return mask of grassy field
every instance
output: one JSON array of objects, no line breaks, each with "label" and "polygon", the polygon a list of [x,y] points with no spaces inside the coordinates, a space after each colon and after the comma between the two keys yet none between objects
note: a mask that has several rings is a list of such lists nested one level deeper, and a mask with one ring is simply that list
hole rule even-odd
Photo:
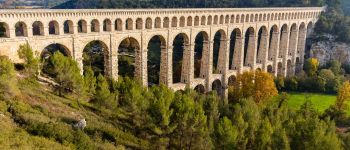
[{"label": "grassy field", "polygon": [[[307,99],[310,100],[315,108],[316,109],[321,112],[324,112],[329,106],[334,104],[336,100],[336,95],[319,94],[313,93],[288,93],[289,95],[288,105],[292,108],[298,109],[299,107],[307,101]],[[349,107],[348,106],[347,113],[349,117],[350,115],[350,103],[349,101],[347,102]]]}]

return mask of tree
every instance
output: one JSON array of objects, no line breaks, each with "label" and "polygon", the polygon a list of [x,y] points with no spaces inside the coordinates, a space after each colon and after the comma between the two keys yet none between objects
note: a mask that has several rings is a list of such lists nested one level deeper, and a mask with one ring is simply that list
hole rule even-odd
[{"label": "tree", "polygon": [[229,90],[229,94],[231,98],[236,98],[236,100],[238,100],[244,98],[248,98],[252,97],[255,101],[257,103],[263,102],[264,101],[278,94],[278,92],[274,82],[273,78],[269,73],[258,71],[254,72],[244,72],[244,73],[237,76],[237,78],[236,85],[234,85],[233,90]]},{"label": "tree", "polygon": [[5,96],[14,96],[18,91],[17,85],[16,74],[13,63],[11,62],[9,58],[4,56],[0,56],[0,95]]},{"label": "tree", "polygon": [[80,74],[80,70],[76,61],[71,58],[67,57],[65,57],[62,53],[58,52],[56,52],[50,57],[49,62],[51,64],[53,71],[53,76],[58,84],[58,85],[57,89],[60,96],[61,96],[66,93],[70,93],[83,94],[85,90],[84,81],[83,77]]},{"label": "tree", "polygon": [[24,60],[24,66],[27,73],[31,76],[36,76],[38,72],[39,68],[39,60],[34,56],[33,51],[29,44],[27,43],[25,44],[20,46],[19,50],[18,48],[18,52],[19,58],[20,58]]},{"label": "tree", "polygon": [[315,76],[317,72],[319,65],[319,61],[315,58],[311,58],[307,59],[307,60],[305,64],[305,69],[306,73],[310,76]]},{"label": "tree", "polygon": [[96,94],[94,95],[93,102],[94,103],[99,107],[107,108],[111,109],[116,108],[117,104],[117,102],[115,98],[111,92],[110,92],[108,83],[106,79],[103,75],[100,74],[97,78],[96,90]]},{"label": "tree", "polygon": [[271,74],[264,72],[260,71],[256,71],[255,74],[255,78],[254,82],[255,86],[254,91],[254,98],[255,102],[259,103],[267,100],[272,97],[277,95],[278,93],[276,86],[275,86],[273,78]]},{"label": "tree", "polygon": [[336,105],[337,109],[342,110],[346,109],[347,108],[346,101],[348,101],[350,98],[350,82],[348,81],[347,81],[339,88],[338,93],[337,99],[336,101]]},{"label": "tree", "polygon": [[236,144],[238,133],[237,129],[227,117],[222,117],[224,118],[221,118],[217,126],[216,133],[216,145],[215,145],[217,149],[237,149]]},{"label": "tree", "polygon": [[86,89],[87,94],[91,97],[92,96],[96,93],[96,76],[95,78],[94,73],[91,67],[87,67],[84,73],[84,82]]}]

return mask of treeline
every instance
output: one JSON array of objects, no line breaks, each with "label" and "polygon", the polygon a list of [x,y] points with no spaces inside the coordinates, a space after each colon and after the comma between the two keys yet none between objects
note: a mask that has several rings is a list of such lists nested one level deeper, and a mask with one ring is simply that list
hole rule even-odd
[{"label": "treeline", "polygon": [[146,0],[148,1],[140,0],[72,0],[55,7],[54,8],[74,9],[78,8],[139,8],[219,8],[242,7],[282,7],[303,6],[322,6],[326,3],[322,0]]},{"label": "treeline", "polygon": [[[238,76],[234,85],[230,86],[228,99],[223,100],[213,92],[204,95],[188,89],[174,93],[165,86],[154,86],[148,89],[143,87],[139,82],[126,78],[120,78],[118,82],[100,75],[96,77],[91,69],[85,71],[84,76],[80,75],[77,63],[71,58],[63,56],[60,52],[56,52],[48,59],[52,72],[51,77],[57,82],[56,91],[57,95],[68,98],[78,99],[80,106],[75,106],[82,110],[90,110],[109,121],[113,126],[106,130],[104,126],[99,127],[88,122],[84,132],[73,130],[64,123],[40,123],[24,121],[19,113],[23,111],[23,106],[12,106],[7,109],[14,117],[21,126],[25,127],[28,133],[41,137],[55,140],[64,145],[72,145],[77,149],[105,149],[92,144],[98,142],[94,139],[98,134],[104,141],[113,142],[123,141],[123,145],[128,148],[145,149],[283,149],[348,149],[350,144],[350,135],[346,134],[339,136],[336,132],[336,126],[328,115],[322,115],[315,110],[311,103],[305,103],[298,111],[287,108],[287,95],[277,96],[278,92],[271,75],[264,72],[246,72]],[[0,92],[1,98],[10,99],[19,93],[16,90],[17,82],[14,67],[8,58],[0,56],[0,70],[7,70],[0,73]],[[33,82],[38,73],[35,70],[39,62],[33,56],[32,49],[27,45],[21,47],[18,54],[25,60],[23,73],[25,77]],[[341,89],[344,93],[339,101],[339,108],[343,109],[347,100],[350,96],[350,83]],[[137,142],[125,141],[132,138],[120,133],[115,129],[123,129],[124,133],[129,133],[142,140]]]}]

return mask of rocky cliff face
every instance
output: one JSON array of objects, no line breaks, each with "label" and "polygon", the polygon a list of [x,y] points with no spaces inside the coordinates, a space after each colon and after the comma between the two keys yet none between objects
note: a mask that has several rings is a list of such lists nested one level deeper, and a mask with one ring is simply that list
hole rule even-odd
[{"label": "rocky cliff face", "polygon": [[310,50],[310,57],[316,58],[320,61],[320,65],[324,65],[325,64],[330,60],[338,60],[342,63],[349,63],[350,61],[350,44],[345,43],[335,42],[334,37],[329,35],[327,36],[329,40],[321,41],[313,43],[312,44]]}]

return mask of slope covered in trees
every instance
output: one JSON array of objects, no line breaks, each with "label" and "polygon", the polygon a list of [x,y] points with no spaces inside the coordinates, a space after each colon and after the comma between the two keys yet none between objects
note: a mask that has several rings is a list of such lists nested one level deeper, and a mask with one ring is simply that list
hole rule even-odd
[{"label": "slope covered in trees", "polygon": [[[0,73],[0,121],[0,149],[32,149],[36,148],[47,149],[120,149],[126,148],[131,149],[193,149],[197,150],[214,149],[333,149],[348,149],[350,144],[350,134],[337,134],[334,122],[329,116],[321,114],[314,109],[310,103],[306,103],[297,110],[289,109],[286,105],[287,98],[285,94],[273,98],[277,93],[271,74],[261,72],[247,72],[237,77],[236,84],[231,86],[228,100],[220,99],[215,93],[201,94],[189,89],[182,91],[174,92],[164,86],[154,86],[148,89],[144,88],[140,83],[127,78],[120,78],[118,82],[100,75],[96,77],[91,69],[87,69],[84,76],[79,75],[79,69],[73,59],[56,52],[48,59],[53,74],[49,76],[57,83],[51,86],[37,81],[38,73],[32,70],[39,65],[29,46],[21,46],[19,53],[25,61],[23,65],[24,69],[16,71],[9,59],[5,57],[0,57],[0,70],[5,70]],[[348,82],[341,88],[339,98],[335,105],[345,107],[344,101],[348,100],[350,91]],[[87,125],[83,128],[76,128],[75,124],[84,117]]]}]

